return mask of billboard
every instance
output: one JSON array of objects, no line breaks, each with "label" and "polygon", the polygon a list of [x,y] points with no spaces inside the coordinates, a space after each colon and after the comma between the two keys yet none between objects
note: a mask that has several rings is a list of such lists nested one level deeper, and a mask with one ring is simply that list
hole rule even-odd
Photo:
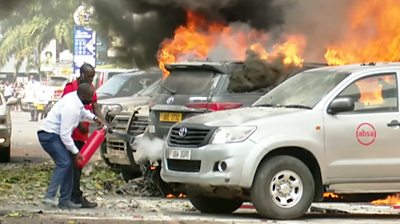
[{"label": "billboard", "polygon": [[83,63],[88,63],[95,67],[96,63],[96,32],[90,28],[90,16],[92,15],[93,11],[91,7],[80,6],[74,13],[74,37],[73,42],[74,40],[73,69],[75,74],[79,74],[79,69]]}]

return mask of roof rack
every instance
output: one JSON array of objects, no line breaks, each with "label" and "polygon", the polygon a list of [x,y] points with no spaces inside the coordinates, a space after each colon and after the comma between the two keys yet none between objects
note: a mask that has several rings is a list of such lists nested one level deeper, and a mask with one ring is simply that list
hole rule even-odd
[{"label": "roof rack", "polygon": [[376,64],[376,62],[370,62],[368,63],[364,62],[360,65],[363,66],[375,66]]}]

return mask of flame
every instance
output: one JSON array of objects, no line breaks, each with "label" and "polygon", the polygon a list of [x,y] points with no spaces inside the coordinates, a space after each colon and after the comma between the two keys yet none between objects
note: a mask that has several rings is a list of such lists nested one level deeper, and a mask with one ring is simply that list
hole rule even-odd
[{"label": "flame", "polygon": [[[165,78],[169,73],[165,66],[167,64],[187,60],[205,60],[209,59],[218,60],[244,60],[246,56],[246,51],[249,49],[265,60],[270,60],[282,55],[285,64],[289,64],[302,65],[303,59],[299,56],[305,45],[305,38],[298,36],[285,36],[282,44],[269,44],[270,39],[268,34],[248,27],[247,25],[237,24],[229,26],[221,22],[210,22],[204,17],[199,14],[192,11],[188,11],[186,24],[179,27],[175,30],[173,39],[167,39],[162,42],[157,57],[159,62],[159,66],[163,72]],[[264,47],[268,45],[273,45],[270,53]],[[225,56],[218,55],[222,50]]]},{"label": "flame", "polygon": [[169,193],[171,194],[166,195],[166,198],[170,199],[177,198],[186,198],[187,197],[186,194],[182,193],[176,194],[177,195],[173,194]]},{"label": "flame", "polygon": [[393,206],[400,205],[400,194],[397,194],[393,195],[389,195],[386,199],[382,199],[376,200],[371,202],[371,204],[376,205],[388,205]]},{"label": "flame", "polygon": [[371,77],[373,78],[364,79],[360,80],[355,83],[359,90],[361,94],[359,101],[363,103],[365,105],[378,105],[383,104],[382,87],[378,78],[377,78]]},{"label": "flame", "polygon": [[363,1],[362,4],[355,4],[351,10],[351,14],[349,18],[350,32],[343,34],[344,40],[340,43],[334,44],[328,47],[324,57],[329,65],[338,65],[354,63],[377,61],[399,61],[400,57],[398,51],[400,48],[400,5],[398,0],[370,0],[368,1]]},{"label": "flame", "polygon": [[323,195],[324,198],[342,198],[342,196],[340,196],[332,192],[325,192]]}]

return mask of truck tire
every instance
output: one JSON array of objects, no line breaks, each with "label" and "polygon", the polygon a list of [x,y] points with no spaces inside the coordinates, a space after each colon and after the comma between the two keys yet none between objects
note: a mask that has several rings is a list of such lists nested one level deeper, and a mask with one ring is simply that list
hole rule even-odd
[{"label": "truck tire", "polygon": [[284,156],[276,156],[268,159],[261,164],[260,165],[256,173],[251,191],[251,200],[259,215],[266,218],[279,219],[295,219],[304,215],[311,205],[315,193],[313,176],[308,168],[303,162],[296,158],[282,155]]},{"label": "truck tire", "polygon": [[3,147],[0,148],[0,163],[6,163],[10,162],[10,153],[11,155],[10,147],[11,149],[10,144],[9,146]]},{"label": "truck tire", "polygon": [[229,199],[225,198],[209,197],[199,194],[190,194],[189,192],[188,196],[189,200],[194,207],[198,210],[203,213],[220,214],[229,214],[237,210],[242,205],[243,201],[239,199]]}]

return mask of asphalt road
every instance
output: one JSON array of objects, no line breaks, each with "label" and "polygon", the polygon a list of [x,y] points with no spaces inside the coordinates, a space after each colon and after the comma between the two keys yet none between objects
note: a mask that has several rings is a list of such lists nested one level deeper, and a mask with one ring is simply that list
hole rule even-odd
[{"label": "asphalt road", "polygon": [[[0,205],[0,224],[11,223],[67,223],[71,224],[80,223],[174,223],[297,223],[318,223],[335,224],[339,222],[344,223],[366,224],[385,223],[400,223],[400,209],[395,209],[389,206],[374,206],[367,203],[362,204],[336,203],[314,204],[311,210],[300,220],[281,221],[269,220],[259,217],[254,209],[249,205],[240,209],[231,215],[216,215],[202,214],[195,210],[186,199],[174,199],[135,197],[125,195],[105,197],[98,199],[99,207],[95,209],[63,210],[43,208],[39,202],[25,203],[11,202],[7,205]],[[29,114],[24,112],[12,112],[13,126],[11,163],[37,163],[50,160],[49,156],[42,150],[37,139],[36,134],[41,122],[29,122]],[[97,153],[93,159],[101,159]]]}]

